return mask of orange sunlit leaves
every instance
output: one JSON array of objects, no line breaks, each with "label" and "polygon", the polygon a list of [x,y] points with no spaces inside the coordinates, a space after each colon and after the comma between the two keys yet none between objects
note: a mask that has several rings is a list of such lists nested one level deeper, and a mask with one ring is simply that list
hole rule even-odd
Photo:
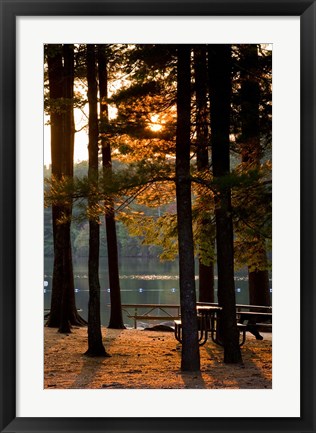
[{"label": "orange sunlit leaves", "polygon": [[174,202],[175,198],[175,186],[174,182],[163,181],[165,182],[154,183],[148,186],[142,193],[137,196],[137,202],[142,205],[145,205],[149,207],[157,207],[168,204]]},{"label": "orange sunlit leaves", "polygon": [[127,163],[140,161],[146,158],[147,161],[153,160],[154,161],[160,160],[168,158],[168,155],[173,155],[175,151],[175,145],[173,141],[162,140],[158,138],[148,139],[133,139],[126,134],[113,138],[111,141],[111,146],[113,150],[113,157],[122,162],[127,162]]}]

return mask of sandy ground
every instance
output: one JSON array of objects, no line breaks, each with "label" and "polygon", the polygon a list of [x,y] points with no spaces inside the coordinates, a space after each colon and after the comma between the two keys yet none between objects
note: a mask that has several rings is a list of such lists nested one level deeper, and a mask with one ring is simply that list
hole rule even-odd
[{"label": "sandy ground", "polygon": [[50,389],[98,389],[102,388],[113,389],[181,389],[185,388],[194,389],[257,389],[272,388],[272,334],[262,334],[265,340],[257,341],[251,334],[247,333],[247,339],[242,348],[243,365],[229,365],[223,363],[223,349],[210,341],[200,348],[201,366],[201,373],[180,372],[181,346],[176,340],[172,332],[153,331],[128,329],[124,330],[113,330],[102,327],[102,333],[105,347],[111,358],[93,358],[83,355],[87,348],[87,328],[76,328],[68,335],[58,333],[57,329],[45,328],[44,387]]}]

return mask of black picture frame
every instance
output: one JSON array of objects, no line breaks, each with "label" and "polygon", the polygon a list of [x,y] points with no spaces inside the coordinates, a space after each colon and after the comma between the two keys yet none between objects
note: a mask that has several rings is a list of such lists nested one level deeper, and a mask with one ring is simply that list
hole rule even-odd
[{"label": "black picture frame", "polygon": [[[290,0],[255,0],[251,1],[227,0],[157,0],[153,1],[119,0],[84,0],[49,1],[29,0],[0,0],[1,36],[0,60],[1,70],[1,106],[0,129],[1,133],[0,162],[0,318],[1,327],[0,342],[1,347],[0,360],[0,428],[1,432],[149,432],[253,432],[315,432],[315,375],[314,371],[315,353],[315,265],[314,261],[315,245],[315,161],[316,43],[316,6],[314,1]],[[40,418],[20,418],[16,416],[16,265],[16,150],[15,146],[16,128],[15,122],[16,98],[15,82],[16,60],[16,16],[91,16],[95,15],[156,16],[197,16],[201,15],[224,16],[299,16],[301,24],[301,205],[301,393],[301,416],[297,418],[157,418]]]}]

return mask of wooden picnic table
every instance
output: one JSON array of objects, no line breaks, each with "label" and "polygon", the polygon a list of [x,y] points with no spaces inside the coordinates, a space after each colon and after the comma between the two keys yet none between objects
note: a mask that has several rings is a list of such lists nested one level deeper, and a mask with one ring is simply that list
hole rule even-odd
[{"label": "wooden picnic table", "polygon": [[137,329],[137,321],[157,321],[155,320],[164,321],[171,321],[179,318],[180,314],[180,305],[176,304],[122,304],[122,310],[127,313],[127,317],[134,319],[134,328]]},{"label": "wooden picnic table", "polygon": [[250,317],[258,316],[259,317],[266,317],[266,318],[270,317],[272,320],[272,313],[268,312],[252,311],[237,311],[237,316],[240,315],[242,315]]},{"label": "wooden picnic table", "polygon": [[[220,314],[222,310],[222,307],[213,305],[214,306],[198,305],[197,306],[198,332],[198,338],[199,346],[203,346],[208,339],[210,333],[212,341],[218,345],[223,345],[222,342],[218,336],[218,325],[220,318]],[[182,321],[179,319],[174,321],[175,329],[175,338],[182,344]],[[246,339],[246,325],[241,324],[237,324],[239,332],[242,336],[240,346],[243,345]]]},{"label": "wooden picnic table", "polygon": [[272,312],[252,311],[237,311],[237,319],[239,323],[246,325],[248,331],[255,336],[257,340],[262,340],[263,338],[259,331],[271,331],[272,327]]},{"label": "wooden picnic table", "polygon": [[[265,326],[271,328],[272,318],[272,307],[266,307],[238,304],[240,305],[236,305],[236,314],[237,326],[240,336],[241,336],[239,345],[242,346],[246,339],[246,332],[248,331],[257,337],[257,339],[262,340],[263,338],[259,333],[259,329]],[[224,345],[218,335],[218,324],[220,320],[220,316],[222,309],[217,303],[197,303],[196,307],[198,322],[198,337],[199,345],[201,346],[205,344],[210,333],[213,342],[219,345]],[[182,344],[182,323],[181,318],[174,321],[175,329],[175,338]],[[240,311],[239,308],[244,308],[257,310],[265,308],[267,312],[257,311]],[[262,323],[258,323],[258,318],[271,321],[269,324]]]},{"label": "wooden picnic table", "polygon": [[[216,324],[217,314],[223,309],[218,306],[198,306],[197,304],[196,311],[197,309],[198,329],[198,341],[200,346],[204,345],[207,341],[209,332],[210,332],[213,340],[215,340]],[[175,338],[182,344],[182,323],[181,319],[174,320],[175,330]]]},{"label": "wooden picnic table", "polygon": [[[218,323],[220,322],[221,318],[222,307],[220,307],[217,305],[210,306],[204,305],[197,305],[197,309],[198,313],[204,316],[203,323],[206,328],[202,342],[202,346],[207,340],[208,336],[208,332],[210,332],[212,341],[218,345],[223,345],[223,343],[219,336],[218,331]],[[239,344],[241,347],[245,343],[246,337],[247,326],[241,323],[237,323],[237,326],[240,337],[241,336]],[[210,322],[210,327],[207,331],[207,327]]]},{"label": "wooden picnic table", "polygon": [[205,344],[208,338],[208,333],[210,332],[212,340],[217,344],[217,331],[216,333],[219,315],[223,308],[219,306],[209,306],[197,305],[198,322],[199,330],[199,345],[201,346]]},{"label": "wooden picnic table", "polygon": [[[222,309],[221,307],[215,306],[200,306],[202,307],[197,306],[198,332],[198,337],[199,345],[202,346],[207,340],[208,336],[208,332],[214,327],[215,323],[215,313]],[[182,322],[181,318],[174,321],[175,329],[174,328],[175,338],[182,344]]]}]

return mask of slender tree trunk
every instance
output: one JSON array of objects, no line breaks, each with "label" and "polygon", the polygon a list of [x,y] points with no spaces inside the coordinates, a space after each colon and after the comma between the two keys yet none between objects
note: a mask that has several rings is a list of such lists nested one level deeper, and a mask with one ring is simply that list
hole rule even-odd
[{"label": "slender tree trunk", "polygon": [[216,235],[218,275],[218,297],[219,305],[223,308],[221,316],[221,334],[224,345],[224,363],[238,363],[242,362],[236,318],[236,307],[234,277],[233,225],[232,220],[231,193],[230,188],[222,179],[230,173],[230,148],[229,144],[230,120],[231,76],[231,45],[209,45],[209,65],[211,108],[211,132],[212,156],[214,180],[217,181],[217,191],[215,201]]},{"label": "slender tree trunk", "polygon": [[269,277],[267,270],[262,270],[250,271],[249,269],[249,302],[251,305],[270,306],[271,304],[270,296]]},{"label": "slender tree trunk", "polygon": [[[63,70],[63,93],[66,103],[63,112],[63,135],[64,145],[62,151],[62,173],[68,177],[73,177],[74,141],[74,125],[73,102],[74,70],[74,49],[73,45],[65,44],[63,47],[63,57],[64,61]],[[73,311],[76,311],[72,259],[71,234],[72,202],[68,205],[65,205],[63,210],[65,217],[65,223],[62,224],[63,240],[63,278],[62,289],[61,318],[59,328],[59,332],[64,333],[70,332],[72,315]]]},{"label": "slender tree trunk", "polygon": [[[195,79],[196,101],[196,122],[197,148],[196,152],[197,156],[197,169],[202,172],[209,170],[209,147],[210,143],[209,130],[209,115],[207,103],[208,84],[207,69],[207,52],[206,45],[199,45],[194,48],[194,71]],[[199,258],[199,302],[214,302],[214,263],[212,260],[209,264],[205,264],[201,258]],[[211,222],[207,218],[203,218],[200,223],[200,228],[201,232],[205,231],[209,233],[208,226]],[[215,239],[209,238],[210,248],[215,249]]]},{"label": "slender tree trunk", "polygon": [[[60,206],[52,205],[52,212],[54,249],[54,260],[52,286],[52,291],[50,313],[46,326],[59,327],[60,323],[61,313],[62,284],[63,268],[63,239],[58,221],[61,217],[62,212]],[[56,104],[63,96],[63,83],[62,78],[63,74],[62,55],[62,45],[50,45],[47,54],[50,95],[50,99]],[[62,130],[63,120],[61,110],[52,109],[50,112],[51,130],[51,150],[52,172],[52,177],[60,180],[61,174],[61,160]]]},{"label": "slender tree trunk", "polygon": [[192,215],[191,192],[190,169],[190,75],[190,47],[187,45],[178,45],[177,83],[177,122],[176,145],[176,186],[178,229],[180,287],[180,295],[181,313],[183,334],[182,339],[182,348],[181,369],[184,371],[196,371],[200,370],[200,356],[199,351],[196,306],[193,235],[192,230]]},{"label": "slender tree trunk", "polygon": [[214,296],[214,263],[212,262],[208,265],[204,265],[199,259],[199,302],[205,302],[212,303],[215,301]]},{"label": "slender tree trunk", "polygon": [[[121,292],[119,278],[119,270],[118,255],[117,240],[114,204],[111,199],[109,204],[108,202],[105,218],[107,241],[108,262],[109,280],[111,307],[110,319],[108,327],[116,329],[125,329],[123,321],[121,302]],[[108,170],[112,173],[111,148],[109,140],[105,138],[107,130],[108,122],[107,91],[107,62],[106,58],[105,45],[98,45],[99,86],[100,94],[100,115],[102,155],[102,161],[104,172]]]},{"label": "slender tree trunk", "polygon": [[[48,69],[51,104],[51,142],[52,176],[59,181],[63,176],[73,177],[74,122],[73,113],[73,90],[74,74],[73,45],[64,45],[49,45],[47,49]],[[72,206],[52,206],[54,246],[54,263],[51,305],[47,326],[58,327],[60,332],[70,332],[70,325],[83,325],[87,323],[78,315],[75,301],[70,234]]]},{"label": "slender tree trunk", "polygon": [[88,147],[89,155],[89,168],[88,172],[89,184],[89,208],[92,215],[89,219],[89,252],[88,267],[89,289],[88,324],[88,349],[85,355],[94,356],[107,356],[102,340],[100,309],[100,294],[99,271],[99,249],[100,245],[98,216],[93,215],[93,210],[97,204],[94,194],[98,186],[98,124],[97,101],[96,61],[95,54],[95,45],[87,44],[87,69],[88,91],[89,115],[89,143]]},{"label": "slender tree trunk", "polygon": [[72,294],[74,294],[74,287],[71,283],[69,276],[70,272],[72,275],[72,260],[71,253],[70,230],[70,223],[69,222],[62,224],[61,231],[63,238],[63,271],[64,277],[62,283],[61,316],[59,330],[60,333],[67,333],[71,332],[71,325],[70,321],[71,313],[71,306],[70,299]]},{"label": "slender tree trunk", "polygon": [[61,305],[63,285],[63,236],[61,228],[57,221],[61,218],[61,210],[59,206],[53,205],[52,208],[53,232],[54,248],[53,278],[52,279],[52,289],[50,311],[47,322],[46,321],[46,326],[59,328],[61,320]]},{"label": "slender tree trunk", "polygon": [[[242,161],[245,168],[258,169],[260,165],[260,160],[262,157],[262,151],[260,143],[260,118],[259,114],[260,94],[260,87],[257,76],[259,68],[258,61],[258,49],[255,43],[250,45],[242,45],[240,49],[241,55],[241,99],[242,143]],[[269,274],[267,269],[264,268],[265,263],[267,267],[267,256],[264,238],[257,236],[254,242],[261,257],[260,261],[263,266],[262,268],[253,269],[252,263],[249,263],[248,271],[249,291],[249,298],[250,304],[257,305],[267,306],[271,305],[269,286]]]}]

